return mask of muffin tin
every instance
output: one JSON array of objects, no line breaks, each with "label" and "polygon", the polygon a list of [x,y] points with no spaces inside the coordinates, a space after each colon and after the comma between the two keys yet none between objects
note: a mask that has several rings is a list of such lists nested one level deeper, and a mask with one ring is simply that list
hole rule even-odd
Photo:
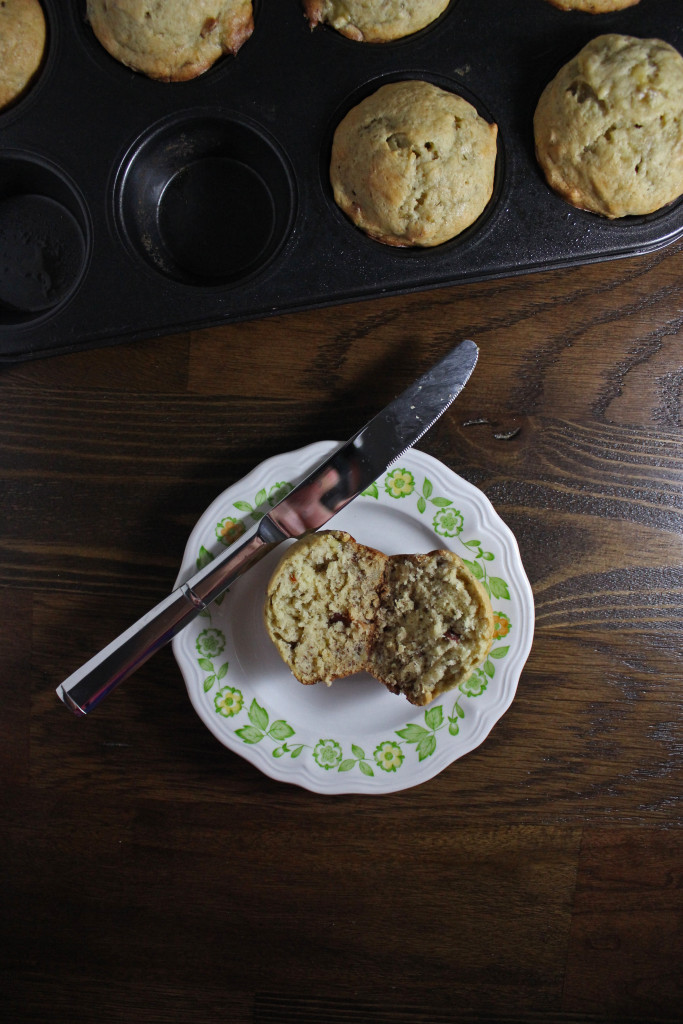
[{"label": "muffin tin", "polygon": [[[156,83],[118,63],[104,51],[89,29],[81,0],[42,0],[48,26],[47,50],[41,72],[25,97],[0,114],[0,359],[12,361],[284,312],[643,253],[664,246],[683,234],[683,201],[647,217],[609,221],[572,208],[548,189],[534,159],[532,117],[540,91],[561,65],[593,36],[610,31],[662,38],[683,51],[683,23],[679,0],[646,0],[622,12],[598,16],[561,12],[543,0],[454,0],[437,22],[414,36],[389,44],[356,44],[327,27],[309,28],[299,0],[254,0],[255,32],[235,57],[226,57],[191,83]],[[461,94],[500,129],[495,191],[482,217],[458,238],[432,249],[394,249],[365,237],[335,206],[327,176],[333,128],[351,106],[389,80],[420,77]]]}]

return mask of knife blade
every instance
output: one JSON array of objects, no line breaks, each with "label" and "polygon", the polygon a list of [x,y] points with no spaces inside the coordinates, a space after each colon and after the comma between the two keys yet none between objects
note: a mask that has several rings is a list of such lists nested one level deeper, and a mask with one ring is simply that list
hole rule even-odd
[{"label": "knife blade", "polygon": [[465,339],[317,466],[256,524],[237,547],[230,547],[175,590],[57,687],[58,697],[78,716],[86,715],[114,689],[168,642],[249,568],[280,543],[318,529],[368,487],[424,435],[452,403],[468,381],[478,359],[478,349],[473,341]]}]

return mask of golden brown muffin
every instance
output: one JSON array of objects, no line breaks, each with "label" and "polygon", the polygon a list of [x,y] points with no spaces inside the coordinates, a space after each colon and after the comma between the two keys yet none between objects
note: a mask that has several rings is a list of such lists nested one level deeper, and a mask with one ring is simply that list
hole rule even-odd
[{"label": "golden brown muffin", "polygon": [[392,692],[404,695],[411,704],[424,706],[442,693],[458,686],[484,661],[492,645],[494,628],[492,608],[487,593],[458,556],[447,549],[424,554],[395,556],[387,559],[376,621],[376,633],[367,669]]},{"label": "golden brown muffin", "polygon": [[643,39],[617,34],[605,34],[592,39],[545,87],[533,116],[536,156],[550,186],[572,205],[610,218],[647,214],[664,207],[683,193],[683,57],[668,43],[655,39]]},{"label": "golden brown muffin", "polygon": [[378,241],[395,246],[434,246],[450,240],[472,224],[484,210],[493,192],[497,146],[497,126],[484,120],[467,100],[423,80],[407,80],[387,84],[352,108],[339,124],[333,138],[330,175],[335,201],[353,223]]},{"label": "golden brown muffin", "polygon": [[410,35],[424,28],[433,21],[446,9],[451,0],[303,0],[304,11],[313,29],[319,24],[327,24],[346,37],[358,42],[387,42]]},{"label": "golden brown muffin", "polygon": [[265,616],[267,629],[281,656],[298,680],[307,685],[319,682],[329,683],[334,679],[361,671],[367,662],[379,600],[378,589],[382,579],[386,557],[379,552],[359,544],[345,531],[322,531],[303,538],[290,547],[274,573],[268,586]]},{"label": "golden brown muffin", "polygon": [[154,79],[177,82],[192,79],[206,71],[224,54],[235,54],[253,32],[253,17],[251,0],[159,0],[87,0],[87,15],[94,34],[105,49],[121,63]]},{"label": "golden brown muffin", "polygon": [[42,8],[38,0],[5,0],[0,6],[0,109],[4,108],[20,97],[30,85],[41,64],[45,48],[46,34],[46,24]]},{"label": "golden brown muffin", "polygon": [[568,11],[573,10],[594,14],[601,14],[621,10],[637,4],[641,0],[548,0],[552,5],[562,10]]},{"label": "golden brown muffin", "polygon": [[294,543],[282,558],[269,583],[264,612],[267,631],[290,670],[302,684],[325,683],[366,670],[394,693],[403,694],[410,703],[422,707],[444,691],[457,687],[485,659],[493,641],[493,615],[488,594],[456,555],[446,549],[418,555],[387,555],[358,543],[344,531],[322,531]]}]

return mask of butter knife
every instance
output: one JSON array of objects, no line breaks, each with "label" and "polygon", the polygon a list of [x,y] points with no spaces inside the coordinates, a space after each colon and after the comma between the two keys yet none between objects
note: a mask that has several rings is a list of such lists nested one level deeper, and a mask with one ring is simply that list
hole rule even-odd
[{"label": "butter knife", "polygon": [[463,389],[477,363],[478,349],[474,342],[465,339],[307,475],[250,530],[238,547],[232,546],[190,578],[57,687],[57,695],[79,717],[87,714],[232,584],[240,576],[278,544],[320,528],[379,477],[427,432]]}]

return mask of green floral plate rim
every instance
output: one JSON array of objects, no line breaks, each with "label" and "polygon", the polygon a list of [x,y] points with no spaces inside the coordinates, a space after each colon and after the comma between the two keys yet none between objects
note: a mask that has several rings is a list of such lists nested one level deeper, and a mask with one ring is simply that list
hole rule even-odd
[{"label": "green floral plate rim", "polygon": [[[361,542],[393,554],[450,548],[464,559],[491,596],[495,619],[495,641],[486,662],[455,690],[424,708],[415,708],[364,673],[331,685],[303,686],[294,679],[268,638],[263,620],[263,604],[267,582],[284,549],[276,549],[254,567],[223,596],[173,640],[173,649],[195,711],[217,740],[272,778],[326,794],[395,792],[423,783],[479,745],[511,704],[533,639],[534,613],[532,591],[522,565],[516,540],[483,493],[428,454],[412,448],[382,477],[331,521],[328,528],[345,529]],[[221,494],[202,515],[189,537],[176,586],[253,528],[275,503],[339,443],[325,440],[267,460]]]}]

